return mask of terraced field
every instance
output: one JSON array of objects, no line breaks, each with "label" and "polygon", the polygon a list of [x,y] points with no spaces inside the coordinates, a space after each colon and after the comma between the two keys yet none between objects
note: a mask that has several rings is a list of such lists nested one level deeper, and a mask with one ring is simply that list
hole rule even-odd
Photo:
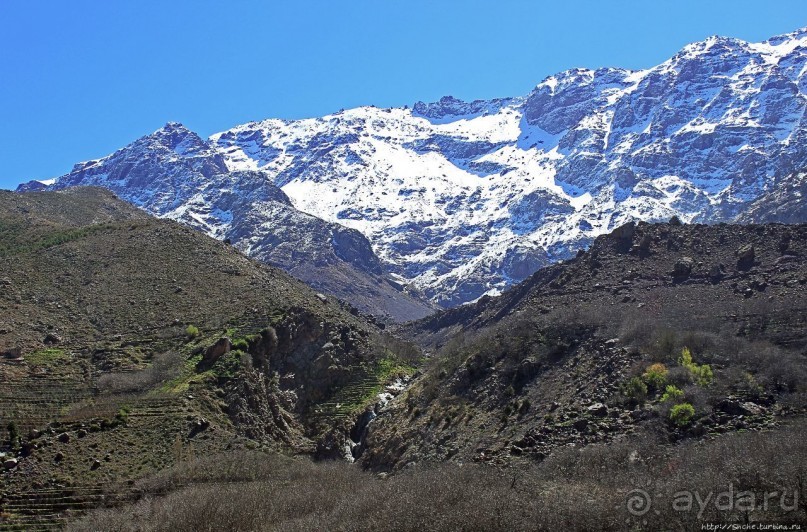
[{"label": "terraced field", "polygon": [[47,531],[60,528],[70,520],[81,515],[89,509],[104,505],[107,501],[107,496],[101,486],[89,486],[85,487],[56,488],[32,490],[8,495],[2,506],[2,519],[0,519],[0,532],[7,532],[18,531],[22,532]]},{"label": "terraced field", "polygon": [[[0,194],[0,450],[9,460],[9,469],[0,471],[0,530],[35,530],[56,528],[89,508],[116,502],[98,488],[129,500],[132,484],[196,456],[252,449],[297,453],[316,448],[315,442],[342,437],[350,417],[369,403],[397,363],[379,326],[362,318],[353,307],[316,292],[279,270],[254,262],[232,247],[172,222],[155,219],[99,189],[78,189],[55,193]],[[272,431],[249,432],[269,416],[278,422]],[[321,402],[322,382],[332,393],[314,414],[306,405]],[[214,354],[210,351],[225,336],[229,351]],[[297,396],[300,402],[285,403],[278,398]],[[277,382],[294,383],[280,391]],[[234,400],[239,400],[238,417],[234,413]]]},{"label": "terraced field", "polygon": [[58,419],[70,406],[92,397],[94,390],[92,384],[75,379],[55,378],[44,376],[31,376],[12,381],[0,383],[0,426],[7,427],[10,422],[14,422],[22,434],[27,434],[33,429],[40,429],[49,422]]},{"label": "terraced field", "polygon": [[314,423],[332,420],[341,421],[355,417],[356,412],[371,403],[385,382],[374,372],[363,366],[351,366],[351,378],[348,384],[339,388],[327,401],[320,403],[314,407],[310,418]]}]

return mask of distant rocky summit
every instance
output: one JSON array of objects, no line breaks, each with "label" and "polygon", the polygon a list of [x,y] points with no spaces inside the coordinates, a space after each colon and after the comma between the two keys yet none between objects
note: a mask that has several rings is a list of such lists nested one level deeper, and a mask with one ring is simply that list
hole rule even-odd
[{"label": "distant rocky summit", "polygon": [[[247,252],[285,267],[302,259],[277,247],[287,246],[305,255],[334,255],[363,272],[385,269],[413,294],[419,292],[440,305],[453,306],[493,293],[521,280],[540,267],[568,257],[597,237],[631,220],[665,221],[676,215],[685,222],[756,221],[805,221],[801,198],[807,159],[807,74],[807,28],[756,43],[717,36],[689,45],[657,67],[636,71],[614,68],[569,70],[546,78],[524,97],[467,102],[446,96],[437,102],[392,109],[362,107],[319,118],[252,122],[212,136],[207,143],[175,123],[104,159],[84,163],[56,181],[55,188],[91,183],[111,188],[122,197],[160,215],[181,219],[219,238],[230,238]],[[317,243],[300,242],[275,227],[276,214],[319,224],[289,209],[293,208],[320,218]],[[367,238],[375,254],[366,251],[367,244],[352,229]],[[345,238],[352,258],[343,258]]]},{"label": "distant rocky summit", "polygon": [[79,164],[49,187],[33,182],[19,187],[18,191],[61,189],[74,186],[99,186],[112,190],[121,198],[159,216],[176,220],[216,238],[230,242],[243,252],[262,261],[282,268],[319,289],[328,291],[354,304],[360,311],[396,320],[415,319],[431,312],[431,306],[416,296],[407,294],[398,283],[386,276],[384,269],[366,237],[359,232],[296,210],[284,192],[272,184],[271,175],[260,171],[230,171],[219,153],[207,142],[180,124],[170,123],[157,131],[138,140],[105,158]]}]

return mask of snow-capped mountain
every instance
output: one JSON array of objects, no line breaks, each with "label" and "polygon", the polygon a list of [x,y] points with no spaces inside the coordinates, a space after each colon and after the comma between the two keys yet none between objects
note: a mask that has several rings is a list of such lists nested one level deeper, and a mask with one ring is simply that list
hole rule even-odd
[{"label": "snow-capped mountain", "polygon": [[[58,189],[74,186],[98,186],[110,189],[120,197],[158,216],[176,220],[222,240],[227,239],[246,254],[262,261],[282,268],[319,289],[332,293],[354,304],[362,311],[399,320],[413,319],[429,313],[433,310],[429,304],[403,291],[397,282],[386,277],[383,267],[367,239],[356,230],[323,220],[295,209],[285,193],[272,184],[270,175],[260,171],[229,171],[221,155],[206,141],[180,124],[171,123],[104,158],[77,164],[72,171],[44,188]],[[20,187],[21,191],[43,189],[33,182]]]},{"label": "snow-capped mountain", "polygon": [[676,215],[687,221],[710,222],[735,219],[749,203],[777,189],[780,179],[805,165],[807,125],[805,121],[807,33],[805,29],[757,44],[718,36],[688,46],[666,62],[644,71],[575,69],[549,77],[524,97],[465,103],[448,96],[433,104],[417,103],[412,109],[363,107],[309,120],[269,120],[246,124],[211,137],[230,169],[260,169],[268,173],[299,209],[358,230],[369,238],[380,258],[395,273],[444,305],[468,301],[521,279],[547,262],[566,257],[598,236],[631,219],[664,220]]},{"label": "snow-capped mountain", "polygon": [[[296,209],[358,231],[369,239],[382,264],[400,280],[445,306],[466,302],[522,279],[541,266],[572,254],[598,236],[629,220],[665,220],[675,215],[688,222],[752,221],[772,207],[794,199],[782,190],[801,190],[807,161],[807,28],[758,43],[716,36],[687,46],[666,62],[647,70],[573,69],[547,78],[525,96],[467,103],[450,97],[405,108],[360,107],[320,118],[253,122],[213,135],[205,147],[182,146],[183,168],[144,195],[163,212],[176,212],[195,202],[183,190],[206,187],[231,193],[234,183],[197,182],[198,165],[214,165],[214,172],[260,171],[266,187],[280,187]],[[214,201],[210,195],[197,200],[198,226],[220,237],[237,221],[203,209]],[[89,184],[84,167],[58,179],[57,185]],[[138,164],[173,155],[145,150]],[[258,230],[258,224],[246,223],[245,235]],[[117,186],[113,172],[104,186]],[[130,180],[125,187],[146,185]]]}]

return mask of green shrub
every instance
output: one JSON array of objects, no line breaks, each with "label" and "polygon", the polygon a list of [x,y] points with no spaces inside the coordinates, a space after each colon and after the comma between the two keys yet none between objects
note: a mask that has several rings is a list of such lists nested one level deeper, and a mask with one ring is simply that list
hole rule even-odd
[{"label": "green shrub", "polygon": [[220,378],[229,379],[233,378],[243,366],[243,362],[248,357],[244,357],[245,353],[238,350],[232,350],[218,359],[213,365],[211,369],[212,373]]},{"label": "green shrub", "polygon": [[688,403],[681,403],[673,406],[669,415],[671,421],[678,427],[683,427],[689,424],[692,420],[695,414],[694,407]]},{"label": "green shrub", "polygon": [[667,367],[663,364],[659,363],[655,363],[648,367],[642,377],[651,392],[656,392],[662,390],[666,383],[668,371]]},{"label": "green shrub", "polygon": [[189,339],[197,338],[200,334],[200,330],[195,326],[191,324],[186,329],[186,334]]},{"label": "green shrub", "polygon": [[630,379],[624,387],[623,393],[627,397],[636,400],[639,405],[644,404],[648,393],[648,388],[643,379],[637,376]]},{"label": "green shrub", "polygon": [[109,428],[114,428],[122,425],[126,425],[128,421],[128,417],[129,411],[127,407],[120,408],[111,421],[105,420],[102,421],[102,426],[105,426]]},{"label": "green shrub", "polygon": [[711,367],[707,364],[700,365],[695,363],[692,357],[691,351],[687,347],[683,347],[679,363],[688,370],[697,384],[701,386],[707,386],[713,381],[714,377]]},{"label": "green shrub", "polygon": [[44,349],[38,350],[26,356],[26,360],[30,365],[39,366],[49,366],[54,367],[63,364],[69,359],[69,355],[62,349],[58,348],[46,348]]},{"label": "green shrub", "polygon": [[247,339],[243,338],[237,338],[232,343],[232,349],[241,351],[248,352],[249,348],[249,344]]},{"label": "green shrub", "polygon": [[710,365],[704,364],[697,367],[698,368],[692,372],[695,378],[697,383],[702,386],[706,386],[712,383],[714,379],[714,375]]},{"label": "green shrub", "polygon": [[674,385],[667,385],[663,394],[661,398],[661,402],[674,401],[682,397],[684,393],[683,391]]}]

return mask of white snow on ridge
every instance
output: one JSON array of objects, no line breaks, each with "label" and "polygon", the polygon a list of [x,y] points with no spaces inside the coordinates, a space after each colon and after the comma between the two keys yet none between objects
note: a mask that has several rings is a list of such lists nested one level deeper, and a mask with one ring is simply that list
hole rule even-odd
[{"label": "white snow on ridge", "polygon": [[356,229],[366,235],[395,275],[430,294],[457,292],[470,282],[475,298],[523,278],[535,265],[566,256],[578,246],[628,220],[696,219],[706,210],[754,196],[754,183],[737,182],[747,154],[760,153],[769,158],[787,147],[798,129],[807,99],[801,91],[794,102],[783,85],[763,90],[780,60],[805,63],[806,31],[756,44],[716,37],[688,46],[670,60],[648,70],[576,69],[546,78],[528,97],[467,103],[449,97],[414,109],[362,107],[315,119],[271,120],[247,124],[210,137],[230,168],[267,170],[299,210]]},{"label": "white snow on ridge", "polygon": [[[265,220],[251,227],[234,194],[280,194],[272,187],[261,189],[264,179],[281,188],[299,211],[357,230],[367,236],[389,272],[404,284],[412,284],[437,302],[453,306],[506,288],[542,266],[566,258],[598,236],[629,220],[660,221],[675,215],[686,221],[733,220],[747,205],[772,189],[787,168],[807,166],[804,155],[807,55],[807,28],[757,44],[717,36],[690,45],[657,67],[637,71],[614,68],[574,69],[548,77],[526,96],[468,103],[449,97],[408,108],[359,107],[316,118],[251,122],[211,136],[207,143],[179,124],[171,124],[107,157],[79,164],[54,186],[82,184],[110,187],[128,200],[221,237],[237,224],[247,252],[267,231]],[[228,182],[228,170],[262,171],[237,182]],[[133,166],[139,179],[130,195],[126,176]]]}]

